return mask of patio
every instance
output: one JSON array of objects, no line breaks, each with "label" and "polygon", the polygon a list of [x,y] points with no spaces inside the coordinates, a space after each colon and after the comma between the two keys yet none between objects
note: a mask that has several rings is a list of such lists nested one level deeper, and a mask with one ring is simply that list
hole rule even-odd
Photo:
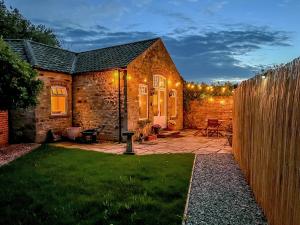
[{"label": "patio", "polygon": [[[160,154],[185,153],[203,154],[218,153],[231,153],[232,151],[231,147],[228,144],[226,138],[206,137],[198,136],[194,136],[195,130],[182,130],[179,135],[173,137],[161,138],[154,141],[146,142],[140,144],[136,142],[134,145],[134,150],[137,155]],[[125,149],[126,144],[122,143],[105,142],[93,144],[83,144],[71,142],[58,142],[60,143],[51,144],[59,147],[72,148],[78,148],[84,150],[88,150],[107,153],[119,154],[123,154]]]}]

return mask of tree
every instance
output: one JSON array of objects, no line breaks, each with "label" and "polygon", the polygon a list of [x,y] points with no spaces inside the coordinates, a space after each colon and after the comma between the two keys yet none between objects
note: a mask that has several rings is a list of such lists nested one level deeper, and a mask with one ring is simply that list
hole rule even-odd
[{"label": "tree", "polygon": [[7,9],[5,5],[3,0],[0,0],[0,31],[1,31],[0,35],[5,39],[27,39],[35,41],[49,45],[59,47],[60,45],[59,41],[56,36],[51,29],[48,28],[43,25],[35,25],[21,15],[18,9],[12,9],[14,8]]},{"label": "tree", "polygon": [[0,37],[0,110],[5,110],[21,108],[27,108],[31,106],[35,106],[37,103],[37,96],[40,91],[42,87],[42,81],[37,79],[38,74],[37,71],[32,68],[30,64],[21,59],[17,54],[13,52],[7,44]]}]

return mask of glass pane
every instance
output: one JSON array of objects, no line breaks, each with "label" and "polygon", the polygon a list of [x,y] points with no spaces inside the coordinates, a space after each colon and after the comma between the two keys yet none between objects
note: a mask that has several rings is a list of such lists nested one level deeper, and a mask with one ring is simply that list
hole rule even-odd
[{"label": "glass pane", "polygon": [[160,116],[164,116],[166,115],[165,110],[165,91],[160,91]]},{"label": "glass pane", "polygon": [[54,114],[66,114],[66,97],[64,96],[51,96],[51,113]]},{"label": "glass pane", "polygon": [[159,76],[154,76],[153,79],[153,87],[155,88],[159,87]]},{"label": "glass pane", "polygon": [[153,96],[153,100],[152,104],[153,112],[154,116],[158,116],[158,97],[157,90],[156,90],[154,95]]},{"label": "glass pane", "polygon": [[51,88],[52,92],[52,95],[56,95],[57,93],[56,88]]},{"label": "glass pane", "polygon": [[164,88],[166,87],[166,79],[162,77],[160,77],[159,87]]},{"label": "glass pane", "polygon": [[147,104],[148,106],[147,99],[147,95],[140,95],[139,98],[139,116],[141,119],[148,118],[147,109]]}]

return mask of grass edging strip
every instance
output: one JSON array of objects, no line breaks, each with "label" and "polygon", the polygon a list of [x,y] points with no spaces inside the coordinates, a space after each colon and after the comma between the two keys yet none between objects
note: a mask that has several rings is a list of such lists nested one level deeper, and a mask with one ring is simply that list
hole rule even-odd
[{"label": "grass edging strip", "polygon": [[186,202],[184,212],[183,214],[182,225],[185,225],[187,220],[187,213],[189,201],[191,189],[192,183],[194,172],[195,163],[197,155],[196,153],[194,156],[194,159],[193,164],[192,171],[189,184],[189,188],[188,190]]}]

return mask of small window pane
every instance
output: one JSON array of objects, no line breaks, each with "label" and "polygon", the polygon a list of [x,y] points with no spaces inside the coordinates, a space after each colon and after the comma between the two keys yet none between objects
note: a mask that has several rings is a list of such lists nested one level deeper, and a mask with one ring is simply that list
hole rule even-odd
[{"label": "small window pane", "polygon": [[164,116],[166,115],[165,110],[165,91],[160,91],[160,116]]},{"label": "small window pane", "polygon": [[144,85],[139,85],[139,117],[140,119],[144,119],[148,118],[148,86]]},{"label": "small window pane", "polygon": [[65,87],[51,87],[51,114],[66,114],[67,112],[66,106],[67,102],[67,92]]}]

